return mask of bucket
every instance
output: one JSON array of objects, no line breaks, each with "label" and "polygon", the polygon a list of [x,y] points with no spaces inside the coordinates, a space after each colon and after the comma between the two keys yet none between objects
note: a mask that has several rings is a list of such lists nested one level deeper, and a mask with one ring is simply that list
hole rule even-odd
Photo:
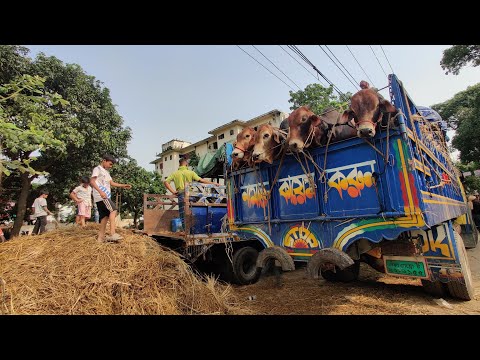
[{"label": "bucket", "polygon": [[178,232],[183,230],[182,222],[180,218],[175,218],[171,220],[171,231],[174,232]]}]

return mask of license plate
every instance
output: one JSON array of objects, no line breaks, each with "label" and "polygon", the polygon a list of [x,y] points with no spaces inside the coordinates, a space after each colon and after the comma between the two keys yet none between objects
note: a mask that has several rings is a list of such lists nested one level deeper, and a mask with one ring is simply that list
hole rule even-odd
[{"label": "license plate", "polygon": [[425,260],[423,257],[414,257],[392,256],[384,256],[385,268],[386,273],[389,274],[399,276],[404,276],[422,278],[429,279],[428,275]]}]

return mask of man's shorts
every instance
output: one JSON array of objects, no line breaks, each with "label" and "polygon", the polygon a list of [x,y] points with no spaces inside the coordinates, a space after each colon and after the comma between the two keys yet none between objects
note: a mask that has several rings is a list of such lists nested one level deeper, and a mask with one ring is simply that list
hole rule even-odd
[{"label": "man's shorts", "polygon": [[96,202],[99,214],[99,221],[101,221],[104,217],[108,217],[111,212],[116,211],[118,210],[114,202],[110,199],[103,199],[102,201]]},{"label": "man's shorts", "polygon": [[91,216],[91,206],[86,205],[85,202],[82,201],[82,202],[78,204],[78,214],[79,216],[83,216],[87,219],[89,219]]}]

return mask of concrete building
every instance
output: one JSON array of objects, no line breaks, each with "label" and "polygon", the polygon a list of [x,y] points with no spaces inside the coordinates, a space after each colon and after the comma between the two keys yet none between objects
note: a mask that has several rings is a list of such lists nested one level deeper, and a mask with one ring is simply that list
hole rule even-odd
[{"label": "concrete building", "polygon": [[257,129],[259,125],[268,123],[275,127],[280,127],[281,122],[288,117],[288,114],[275,109],[247,121],[243,121],[237,119],[222,125],[208,132],[211,136],[192,144],[183,140],[173,139],[162,145],[162,152],[157,154],[157,159],[150,163],[155,165],[155,170],[161,175],[162,179],[166,179],[173,171],[177,170],[180,157],[190,157],[193,152],[200,158],[209,152],[216,152],[218,148],[227,142],[234,143],[238,134],[244,128],[248,126]]}]

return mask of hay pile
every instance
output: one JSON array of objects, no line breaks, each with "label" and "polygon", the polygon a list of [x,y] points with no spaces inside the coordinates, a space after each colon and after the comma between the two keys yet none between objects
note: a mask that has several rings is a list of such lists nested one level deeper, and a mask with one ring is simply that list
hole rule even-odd
[{"label": "hay pile", "polygon": [[121,231],[124,238],[120,243],[96,243],[98,226],[91,224],[86,229],[70,226],[38,236],[23,236],[0,244],[0,314],[237,314],[246,312],[235,305],[236,301],[230,287],[219,284],[212,278],[205,278],[203,282],[175,252],[162,249],[152,238]]}]

